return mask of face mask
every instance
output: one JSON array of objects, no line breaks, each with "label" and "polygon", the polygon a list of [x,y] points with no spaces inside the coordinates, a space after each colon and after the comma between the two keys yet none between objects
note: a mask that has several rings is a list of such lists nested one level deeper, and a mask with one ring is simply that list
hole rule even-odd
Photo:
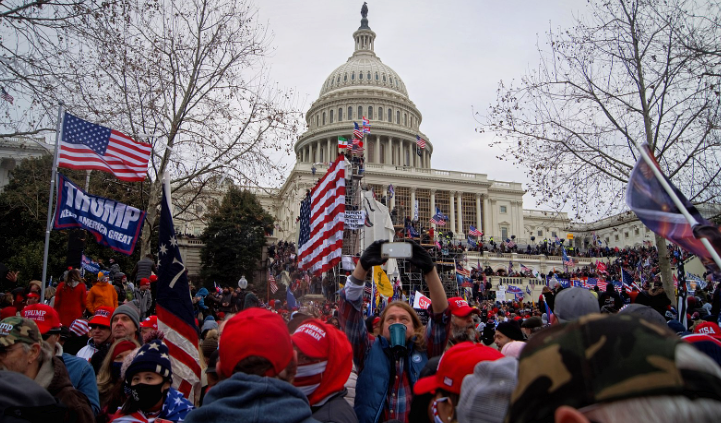
[{"label": "face mask", "polygon": [[432,407],[432,411],[434,418],[434,423],[444,423],[440,417],[437,408],[437,403],[447,401],[450,399],[447,397],[442,397],[435,400],[433,402]]},{"label": "face mask", "polygon": [[147,411],[163,399],[167,391],[163,391],[163,383],[155,385],[144,384],[140,383],[130,387],[129,390],[130,391],[129,396],[132,400],[138,404],[138,408],[143,411]]},{"label": "face mask", "polygon": [[111,376],[112,380],[117,381],[120,379],[121,375],[122,362],[112,362],[111,365]]},{"label": "face mask", "polygon": [[322,361],[320,362],[302,365],[298,365],[296,375],[293,384],[297,388],[307,397],[313,394],[318,387],[319,387],[322,380],[322,375],[325,371],[327,366],[327,361]]}]

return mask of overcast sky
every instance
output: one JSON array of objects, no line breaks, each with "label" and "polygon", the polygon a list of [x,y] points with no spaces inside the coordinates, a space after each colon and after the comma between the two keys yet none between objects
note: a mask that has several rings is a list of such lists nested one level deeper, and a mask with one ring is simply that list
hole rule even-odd
[{"label": "overcast sky", "polygon": [[[537,66],[539,59],[537,44],[544,48],[549,28],[571,27],[574,17],[583,13],[586,2],[577,0],[509,0],[501,1],[479,0],[455,0],[443,2],[420,0],[369,1],[369,25],[376,34],[375,51],[381,60],[395,70],[404,81],[411,99],[423,115],[421,129],[434,145],[432,168],[487,174],[490,179],[527,183],[524,170],[495,159],[503,151],[488,146],[491,135],[477,134],[473,110],[483,113],[494,102],[498,83],[520,78],[527,69]],[[322,84],[334,69],[347,61],[354,49],[352,34],[360,25],[362,1],[336,0],[257,0],[260,20],[268,25],[273,35],[272,45],[274,49],[267,62],[271,67],[271,77],[281,86],[298,90],[304,114],[318,97]],[[528,193],[524,198],[524,208],[537,208],[533,199]],[[294,157],[283,160],[292,165]]]}]

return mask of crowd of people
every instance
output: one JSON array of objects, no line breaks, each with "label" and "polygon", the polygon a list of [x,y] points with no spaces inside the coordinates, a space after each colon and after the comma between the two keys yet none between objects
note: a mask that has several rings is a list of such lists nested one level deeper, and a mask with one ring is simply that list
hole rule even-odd
[{"label": "crowd of people", "polygon": [[[717,323],[721,306],[721,286],[708,275],[708,285],[690,298],[687,319],[680,316],[653,275],[659,260],[655,248],[617,250],[609,257],[606,275],[633,268],[639,291],[618,293],[609,283],[605,290],[591,290],[551,283],[535,301],[498,301],[485,295],[486,284],[471,298],[447,297],[432,254],[414,242],[411,265],[422,273],[431,305],[422,314],[403,301],[391,301],[369,314],[366,278],[372,266],[383,264],[380,241],[367,246],[336,296],[313,302],[264,301],[252,290],[228,287],[189,289],[197,320],[201,381],[187,397],[173,387],[182,382],[173,372],[176,357],[166,344],[153,308],[157,282],[153,257],[144,257],[127,276],[111,263],[95,277],[83,277],[77,269],[70,269],[42,301],[39,282],[11,289],[4,295],[0,331],[0,415],[11,415],[18,421],[109,422],[350,422],[465,422],[714,421],[721,410],[721,331]],[[294,244],[281,242],[269,250],[269,269],[274,278],[287,277],[301,298],[305,273],[298,271]],[[594,276],[599,270],[592,265],[562,276]],[[482,282],[491,269],[481,269],[472,276]],[[7,272],[8,285],[16,284],[18,273]],[[670,255],[680,260],[685,256],[672,248]]]}]

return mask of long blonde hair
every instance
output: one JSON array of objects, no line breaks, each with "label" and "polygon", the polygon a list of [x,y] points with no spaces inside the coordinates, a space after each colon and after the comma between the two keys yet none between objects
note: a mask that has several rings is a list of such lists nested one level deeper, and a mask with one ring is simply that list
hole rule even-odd
[{"label": "long blonde hair", "polygon": [[101,397],[110,393],[115,386],[119,381],[112,382],[111,363],[114,361],[113,352],[116,346],[122,342],[129,341],[135,344],[137,349],[141,346],[135,339],[129,338],[121,338],[114,341],[110,347],[98,371],[97,380],[98,391]]},{"label": "long blonde hair", "polygon": [[414,327],[414,333],[415,339],[414,343],[416,351],[425,351],[427,348],[427,344],[425,334],[425,328],[413,308],[408,304],[402,301],[394,301],[389,303],[381,313],[380,318],[380,326],[383,327],[387,312],[392,307],[402,308],[410,314]]}]

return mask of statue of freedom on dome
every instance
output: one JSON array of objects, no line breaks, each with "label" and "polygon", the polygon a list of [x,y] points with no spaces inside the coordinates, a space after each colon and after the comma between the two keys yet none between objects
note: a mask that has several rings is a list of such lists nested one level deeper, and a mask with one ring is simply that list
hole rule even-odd
[{"label": "statue of freedom on dome", "polygon": [[368,12],[367,2],[364,2],[363,6],[362,7],[361,12],[362,18],[367,18]]}]

